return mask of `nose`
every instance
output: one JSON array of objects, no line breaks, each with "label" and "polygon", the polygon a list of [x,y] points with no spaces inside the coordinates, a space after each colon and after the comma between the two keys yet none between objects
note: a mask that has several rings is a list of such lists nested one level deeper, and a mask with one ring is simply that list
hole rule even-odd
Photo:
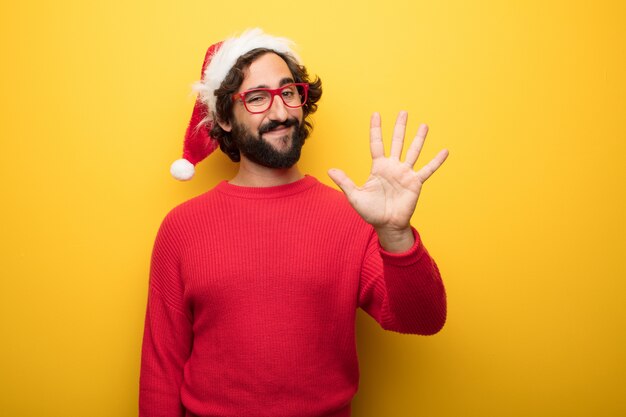
[{"label": "nose", "polygon": [[268,114],[268,118],[272,120],[281,121],[285,121],[289,116],[288,110],[283,101],[281,97],[278,94],[273,97],[273,101],[269,109]]}]

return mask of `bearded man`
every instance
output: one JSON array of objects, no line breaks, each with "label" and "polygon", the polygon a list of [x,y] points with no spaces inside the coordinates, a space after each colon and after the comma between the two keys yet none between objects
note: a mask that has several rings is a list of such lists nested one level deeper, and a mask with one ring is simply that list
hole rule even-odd
[{"label": "bearded man", "polygon": [[322,93],[319,77],[312,81],[287,39],[274,37],[254,29],[210,47],[204,60],[202,80],[196,85],[199,95],[185,139],[184,159],[174,162],[171,173],[179,179],[190,179],[194,165],[218,147],[240,166],[235,177],[176,207],[164,218],[154,245],[142,352],[139,416],[348,417],[359,379],[355,334],[356,308],[362,308],[386,330],[429,336],[441,330],[446,318],[446,295],[438,269],[410,222],[423,184],[447,157],[446,149],[417,172],[413,170],[428,129],[423,124],[401,162],[407,114],[399,113],[389,157],[385,157],[378,113],[371,120],[372,171],[367,183],[358,188],[341,170],[329,170],[330,178],[344,191],[340,193],[298,170],[297,163],[311,127],[308,117],[315,112]]}]

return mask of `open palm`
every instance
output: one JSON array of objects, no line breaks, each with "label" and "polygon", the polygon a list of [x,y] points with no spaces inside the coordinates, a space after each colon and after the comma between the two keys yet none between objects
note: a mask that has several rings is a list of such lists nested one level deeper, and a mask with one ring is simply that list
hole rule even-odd
[{"label": "open palm", "polygon": [[372,160],[372,166],[370,175],[364,186],[358,187],[343,171],[336,169],[331,169],[328,176],[342,189],[351,204],[361,217],[378,231],[400,231],[410,228],[410,219],[414,211],[424,182],[438,169],[448,156],[448,151],[445,149],[439,152],[437,156],[417,172],[412,169],[420,154],[428,129],[427,125],[421,125],[413,141],[407,150],[404,163],[400,161],[404,140],[408,114],[404,111],[399,114],[395,125],[390,153],[389,157],[385,157],[382,136],[380,114],[374,113],[371,119],[370,138],[370,145]]}]

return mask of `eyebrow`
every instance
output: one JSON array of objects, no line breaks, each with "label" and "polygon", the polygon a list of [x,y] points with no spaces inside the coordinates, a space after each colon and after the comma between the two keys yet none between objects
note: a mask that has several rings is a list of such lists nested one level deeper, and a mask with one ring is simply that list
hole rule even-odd
[{"label": "eyebrow", "polygon": [[[279,87],[281,87],[287,84],[293,83],[295,82],[293,78],[289,77],[284,77],[286,78],[282,78],[279,83]],[[265,88],[271,88],[266,84],[261,84],[254,87],[249,88],[250,91],[250,89]]]}]

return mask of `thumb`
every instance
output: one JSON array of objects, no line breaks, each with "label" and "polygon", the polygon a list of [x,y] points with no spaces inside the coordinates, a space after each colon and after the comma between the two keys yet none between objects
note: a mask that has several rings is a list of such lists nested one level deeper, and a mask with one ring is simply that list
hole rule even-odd
[{"label": "thumb", "polygon": [[353,181],[341,170],[333,168],[328,171],[329,176],[342,191],[347,195],[351,194],[356,187]]}]

